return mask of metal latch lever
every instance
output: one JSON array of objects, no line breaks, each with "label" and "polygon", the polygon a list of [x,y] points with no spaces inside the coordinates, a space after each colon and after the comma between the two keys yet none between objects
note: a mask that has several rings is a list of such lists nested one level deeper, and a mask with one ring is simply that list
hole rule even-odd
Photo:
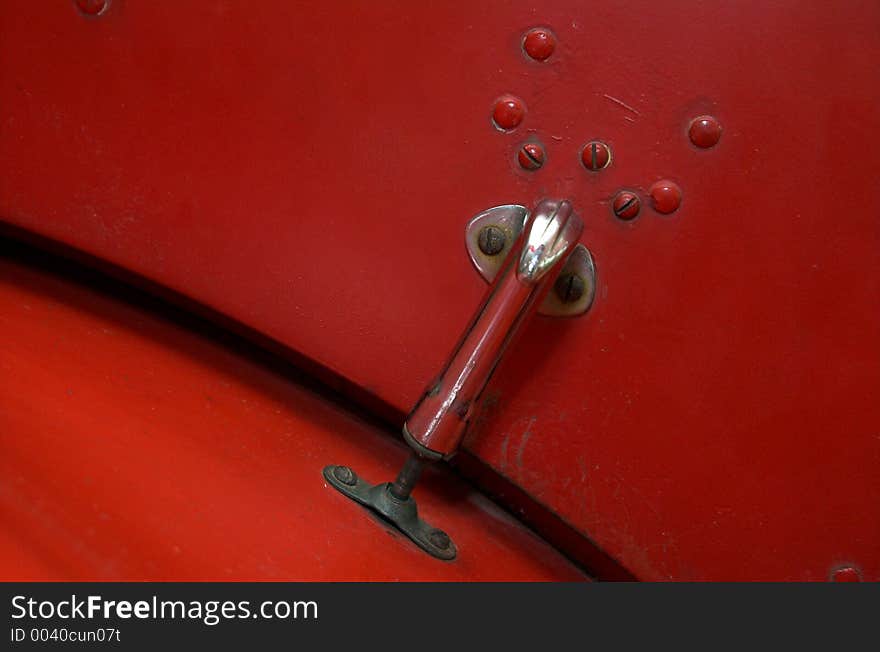
[{"label": "metal latch lever", "polygon": [[537,310],[540,301],[577,245],[584,225],[568,201],[544,200],[537,205],[531,216],[523,207],[498,207],[522,210],[519,233],[508,233],[512,241],[483,301],[436,381],[431,384],[409,414],[403,427],[404,438],[414,451],[393,483],[372,485],[358,478],[349,467],[329,466],[322,471],[326,481],[347,496],[382,515],[431,555],[443,559],[453,559],[456,555],[455,545],[446,533],[432,527],[420,519],[412,492],[426,462],[450,458],[458,449],[470,418],[487,383],[520,326]]}]

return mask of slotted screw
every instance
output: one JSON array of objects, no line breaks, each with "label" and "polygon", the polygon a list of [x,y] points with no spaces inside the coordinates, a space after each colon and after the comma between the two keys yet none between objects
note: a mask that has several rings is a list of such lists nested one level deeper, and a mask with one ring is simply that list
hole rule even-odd
[{"label": "slotted screw", "polygon": [[572,303],[578,301],[583,295],[587,286],[580,275],[573,273],[563,273],[557,279],[554,285],[554,290],[560,300],[564,303]]},{"label": "slotted screw", "polygon": [[494,256],[500,253],[505,247],[507,238],[505,232],[500,228],[494,225],[490,225],[483,228],[478,235],[478,245],[482,253],[488,256]]}]

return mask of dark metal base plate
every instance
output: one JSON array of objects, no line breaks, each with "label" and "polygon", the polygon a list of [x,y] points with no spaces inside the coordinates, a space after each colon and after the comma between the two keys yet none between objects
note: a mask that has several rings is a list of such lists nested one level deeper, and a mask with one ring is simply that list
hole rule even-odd
[{"label": "dark metal base plate", "polygon": [[331,465],[323,468],[323,476],[328,483],[346,496],[379,514],[395,526],[421,548],[434,557],[445,560],[451,560],[456,557],[457,548],[446,533],[433,527],[419,518],[416,502],[411,496],[404,500],[397,499],[390,491],[391,483],[372,485],[362,480],[349,468],[344,466]]}]

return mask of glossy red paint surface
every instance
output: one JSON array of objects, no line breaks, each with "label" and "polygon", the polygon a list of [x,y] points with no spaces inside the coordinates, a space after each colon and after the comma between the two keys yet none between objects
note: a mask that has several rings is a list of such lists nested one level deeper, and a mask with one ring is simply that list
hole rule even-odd
[{"label": "glossy red paint surface", "polygon": [[[70,2],[0,4],[0,218],[94,253],[239,319],[348,378],[405,413],[438,370],[485,288],[463,252],[464,225],[471,216],[492,205],[568,195],[587,223],[584,240],[595,256],[599,282],[596,304],[581,320],[535,319],[490,388],[495,403],[466,441],[468,449],[645,579],[824,579],[843,562],[856,563],[867,579],[880,579],[880,441],[877,437],[880,342],[880,193],[875,192],[880,159],[880,7],[875,3],[713,3],[631,0],[605,6],[558,0],[542,3],[373,3],[342,8],[330,3],[113,3],[99,19],[85,19]],[[628,223],[615,218],[609,204],[622,187],[644,194],[657,179],[675,179],[686,195],[680,209],[664,220],[647,213]],[[539,66],[522,56],[522,34],[538,23],[552,29],[559,42],[553,56]],[[523,98],[529,112],[512,135],[495,130],[487,114],[505,93]],[[725,128],[716,147],[698,151],[688,139],[688,125],[698,115],[714,115]],[[612,146],[614,165],[593,175],[580,164],[581,147],[597,137]],[[536,174],[519,170],[515,155],[526,136],[542,140],[548,163]]]},{"label": "glossy red paint surface", "polygon": [[698,147],[703,148],[710,148],[714,146],[719,142],[722,132],[722,128],[718,120],[711,116],[699,116],[693,120],[689,128],[688,133],[692,143]]},{"label": "glossy red paint surface", "polygon": [[85,15],[92,16],[98,16],[107,8],[108,0],[75,0],[77,6]]},{"label": "glossy red paint surface", "polygon": [[669,214],[678,210],[681,204],[682,198],[682,191],[679,185],[672,181],[664,179],[656,182],[650,187],[649,192],[652,207],[658,212],[662,214]]},{"label": "glossy red paint surface", "polygon": [[861,582],[861,575],[857,569],[852,567],[843,567],[834,570],[831,577],[832,581],[837,582]]},{"label": "glossy red paint surface", "polygon": [[549,30],[542,28],[535,28],[528,31],[523,41],[523,49],[529,57],[537,61],[544,61],[552,55],[556,47],[556,38]]},{"label": "glossy red paint surface", "polygon": [[525,117],[526,112],[526,108],[523,102],[520,98],[509,95],[505,95],[496,100],[492,116],[493,122],[498,129],[506,131],[511,131],[520,125]]},{"label": "glossy red paint surface", "polygon": [[0,579],[194,580],[223,579],[352,580],[478,580],[482,579],[577,580],[586,578],[555,551],[450,473],[431,472],[417,491],[421,512],[452,533],[461,553],[454,563],[435,560],[327,485],[320,473],[325,463],[348,463],[366,478],[389,479],[408,453],[397,441],[306,388],[261,366],[228,346],[141,309],[0,257],[0,340],[6,343],[0,364]]}]

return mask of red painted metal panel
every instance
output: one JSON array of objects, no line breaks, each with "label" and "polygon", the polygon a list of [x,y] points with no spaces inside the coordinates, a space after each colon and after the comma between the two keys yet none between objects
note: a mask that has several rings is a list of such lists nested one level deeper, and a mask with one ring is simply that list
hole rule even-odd
[{"label": "red painted metal panel", "polygon": [[[115,0],[100,18],[80,17],[72,3],[4,4],[0,9],[0,215],[4,220],[81,248],[177,290],[284,342],[405,412],[436,373],[485,289],[463,253],[464,223],[490,205],[568,195],[585,218],[601,284],[590,315],[569,322],[534,321],[491,389],[494,406],[466,443],[474,453],[559,514],[643,578],[824,579],[836,563],[854,562],[867,578],[880,579],[880,440],[877,436],[880,344],[880,200],[875,175],[880,166],[880,7],[874,3],[702,3],[686,1],[443,3],[139,3]],[[529,61],[520,50],[520,38],[534,24],[551,27],[559,43],[546,62]],[[526,109],[521,125],[504,134],[490,123],[494,100],[507,93],[523,99]],[[683,189],[681,208],[663,217],[650,208],[646,190],[658,179],[671,179]],[[715,115],[724,129],[717,146],[700,150],[687,139],[692,117]],[[591,173],[580,162],[581,147],[595,138],[610,144],[610,167]],[[609,206],[620,187],[642,195],[638,218],[619,222]],[[547,162],[536,172],[520,170],[516,154],[527,138],[542,142]]]},{"label": "red painted metal panel", "polygon": [[0,340],[6,343],[0,366],[0,579],[196,580],[211,579],[364,580],[582,580],[586,577],[550,547],[451,473],[433,473],[420,493],[420,509],[451,532],[462,554],[454,563],[435,560],[325,484],[320,471],[328,461],[343,461],[376,478],[388,476],[407,454],[401,444],[336,405],[199,332],[193,332],[139,308],[0,257]]}]

